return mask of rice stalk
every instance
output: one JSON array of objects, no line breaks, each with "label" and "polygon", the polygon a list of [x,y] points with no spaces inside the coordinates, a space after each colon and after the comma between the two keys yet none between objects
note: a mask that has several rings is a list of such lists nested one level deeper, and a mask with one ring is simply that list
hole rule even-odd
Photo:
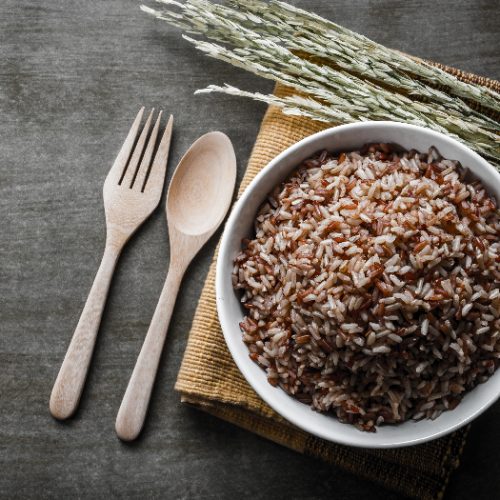
[{"label": "rice stalk", "polygon": [[[180,13],[169,10],[158,11],[142,6],[144,10],[192,34],[202,35],[221,43],[217,44],[184,36],[198,48],[210,56],[230,63],[265,77],[285,84],[321,100],[322,108],[321,120],[325,121],[324,107],[340,107],[344,114],[344,120],[382,120],[391,119],[428,127],[459,139],[473,149],[496,163],[500,162],[500,152],[498,124],[486,116],[472,110],[461,100],[417,82],[400,71],[386,71],[391,66],[372,57],[360,57],[358,63],[344,41],[336,46],[337,52],[330,55],[341,69],[314,62],[297,54],[292,50],[304,50],[319,56],[321,44],[328,47],[328,31],[321,31],[315,15],[308,16],[302,10],[294,14],[304,25],[302,32],[290,42],[290,36],[295,28],[290,17],[292,12],[279,2],[271,2],[272,7],[259,16],[260,0],[252,0],[248,2],[232,1],[240,10],[233,9],[204,0],[192,0],[182,3],[172,0],[156,0],[166,5],[181,8]],[[304,109],[305,103],[300,100],[290,106],[290,102],[282,104],[283,110],[297,114],[303,108],[305,115],[318,114],[318,110]],[[380,86],[375,81],[382,82],[385,77],[384,82],[406,91],[408,96]],[[372,62],[371,81],[361,79],[358,74],[367,72]],[[210,91],[228,92],[226,87],[211,86]],[[318,39],[306,30],[312,27],[320,34]],[[426,98],[427,103],[412,99],[413,94]],[[347,37],[342,27],[338,29],[341,36]],[[258,100],[263,100],[263,95],[259,93]],[[365,38],[359,36],[356,43]],[[266,103],[273,98],[268,95]],[[338,116],[343,113],[330,113]],[[347,68],[356,74],[349,73]]]},{"label": "rice stalk", "polygon": [[500,112],[500,95],[492,89],[463,82],[452,75],[423,61],[418,62],[406,55],[377,43],[362,35],[315,14],[278,0],[271,0],[264,5],[257,0],[230,0],[229,3],[237,5],[241,8],[249,11],[264,10],[269,15],[283,20],[290,25],[304,27],[310,31],[320,33],[331,40],[337,39],[344,42],[354,55],[358,54],[366,56],[371,60],[383,62],[396,71],[405,71],[412,75],[417,76],[432,84],[446,86],[451,94],[474,101],[481,105]]}]

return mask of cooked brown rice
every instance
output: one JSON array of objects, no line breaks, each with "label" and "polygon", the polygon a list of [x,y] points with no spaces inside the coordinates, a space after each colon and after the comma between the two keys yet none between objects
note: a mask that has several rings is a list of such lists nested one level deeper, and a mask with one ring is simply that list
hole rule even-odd
[{"label": "cooked brown rice", "polygon": [[426,155],[413,152],[398,153],[389,144],[372,144],[362,150],[333,156],[325,151],[303,162],[294,173],[271,193],[255,219],[255,239],[244,241],[244,248],[235,261],[232,284],[242,291],[242,302],[248,314],[240,325],[252,359],[266,371],[269,382],[321,412],[334,412],[340,420],[371,432],[380,424],[437,417],[442,411],[454,409],[465,393],[491,376],[500,363],[500,211],[479,181],[471,180],[457,162],[441,158],[433,148]]}]

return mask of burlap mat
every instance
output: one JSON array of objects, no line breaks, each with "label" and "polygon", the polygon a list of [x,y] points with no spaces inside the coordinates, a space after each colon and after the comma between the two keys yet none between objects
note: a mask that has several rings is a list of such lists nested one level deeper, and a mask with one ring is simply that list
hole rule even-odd
[{"label": "burlap mat", "polygon": [[[217,317],[215,295],[215,256],[214,256],[194,318],[186,350],[176,384],[176,390],[180,391],[182,401],[299,452],[316,457],[349,471],[363,478],[369,479],[408,496],[424,499],[438,498],[442,496],[450,474],[458,465],[468,430],[464,428],[443,438],[419,446],[390,450],[373,450],[353,448],[331,443],[308,434],[285,421],[260,399],[239,372],[226,346]],[[264,118],[239,191],[239,195],[260,170],[279,153],[295,142],[328,126],[304,118],[285,116],[276,107],[269,107]],[[441,66],[458,77],[468,82],[488,86],[500,92],[500,83]],[[274,93],[281,96],[289,95],[291,91],[278,85]]]}]

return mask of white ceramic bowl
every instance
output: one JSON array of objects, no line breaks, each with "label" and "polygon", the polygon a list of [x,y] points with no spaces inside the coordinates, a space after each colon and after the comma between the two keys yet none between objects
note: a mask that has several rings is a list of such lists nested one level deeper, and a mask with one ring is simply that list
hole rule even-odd
[{"label": "white ceramic bowl", "polygon": [[392,122],[362,122],[332,128],[313,135],[293,145],[270,162],[255,178],[235,205],[227,222],[221,243],[217,264],[216,291],[218,314],[227,345],[238,367],[246,379],[263,400],[287,420],[310,433],[328,440],[352,446],[376,448],[399,447],[418,444],[440,437],[470,422],[496,401],[500,394],[500,369],[485,383],[479,385],[464,397],[455,410],[445,412],[435,420],[409,421],[396,425],[379,426],[376,433],[363,432],[350,425],[341,423],[333,416],[313,411],[309,406],[299,402],[288,395],[282,389],[269,385],[263,370],[249,358],[249,352],[241,337],[239,322],[243,320],[244,313],[237,293],[232,289],[231,278],[233,260],[240,250],[242,238],[251,236],[255,214],[268,193],[305,159],[324,148],[330,151],[353,150],[371,142],[387,142],[399,144],[405,148],[426,152],[430,146],[435,146],[444,158],[459,160],[463,166],[470,168],[496,198],[500,202],[500,174],[477,154],[451,138],[424,128]]}]

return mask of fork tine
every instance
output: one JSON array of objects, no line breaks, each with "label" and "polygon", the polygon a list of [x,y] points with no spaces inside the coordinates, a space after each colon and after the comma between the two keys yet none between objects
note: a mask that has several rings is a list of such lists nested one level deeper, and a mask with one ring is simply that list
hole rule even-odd
[{"label": "fork tine", "polygon": [[157,119],[150,136],[142,159],[136,174],[132,187],[137,186],[138,189],[142,191],[143,189],[144,183],[147,177],[151,163],[151,161],[156,143],[157,138],[161,119],[162,115],[162,111],[160,109]]},{"label": "fork tine", "polygon": [[121,185],[127,187],[132,187],[133,182],[136,175],[137,168],[149,131],[154,111],[154,108],[149,115],[147,120],[137,142],[133,152],[126,169],[120,182]]},{"label": "fork tine", "polygon": [[118,184],[123,175],[124,170],[131,153],[136,138],[138,133],[145,107],[141,107],[136,117],[120,150],[107,177],[106,181],[110,181],[114,184]]},{"label": "fork tine", "polygon": [[160,196],[162,191],[164,182],[168,158],[173,125],[173,115],[170,116],[163,135],[148,176],[146,178],[142,190],[144,191],[148,185],[152,187],[148,189],[155,190]]}]

